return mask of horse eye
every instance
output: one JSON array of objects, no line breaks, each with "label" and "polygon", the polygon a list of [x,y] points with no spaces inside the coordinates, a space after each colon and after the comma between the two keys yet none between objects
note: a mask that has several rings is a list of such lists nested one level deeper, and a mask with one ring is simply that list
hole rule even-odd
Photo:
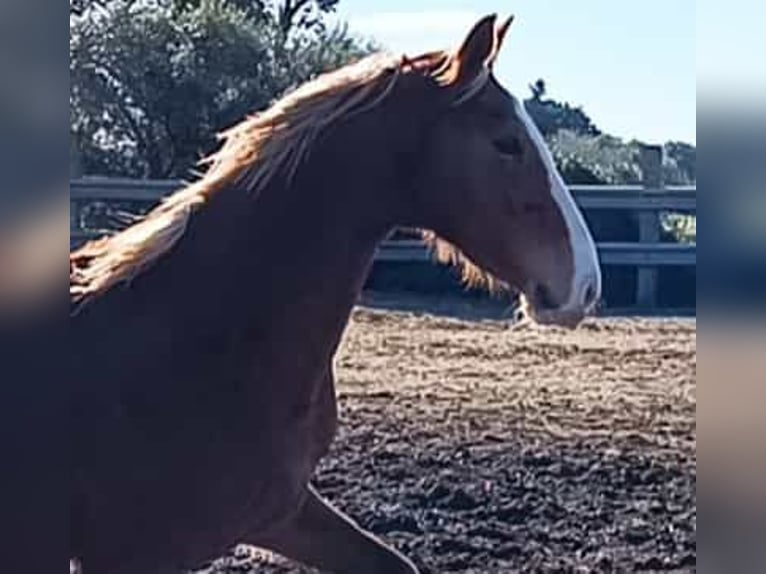
[{"label": "horse eye", "polygon": [[493,141],[494,146],[501,154],[511,156],[520,156],[522,153],[522,147],[518,138],[514,137],[504,137]]}]

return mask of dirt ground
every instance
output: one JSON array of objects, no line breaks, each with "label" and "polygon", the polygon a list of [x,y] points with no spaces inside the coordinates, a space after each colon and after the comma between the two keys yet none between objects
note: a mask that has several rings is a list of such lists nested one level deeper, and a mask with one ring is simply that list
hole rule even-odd
[{"label": "dirt ground", "polygon": [[[499,321],[455,319],[414,313],[360,309],[355,312],[336,363],[342,427],[330,456],[324,461],[314,482],[320,491],[364,525],[407,553],[425,573],[589,572],[696,571],[696,322],[692,319],[593,319],[574,332]],[[311,572],[278,559],[250,554],[243,548],[212,571],[224,573],[298,573]]]}]

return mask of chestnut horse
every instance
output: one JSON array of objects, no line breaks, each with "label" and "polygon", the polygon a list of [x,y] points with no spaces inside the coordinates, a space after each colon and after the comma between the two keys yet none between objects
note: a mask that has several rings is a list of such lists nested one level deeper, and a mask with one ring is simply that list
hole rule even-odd
[{"label": "chestnut horse", "polygon": [[72,370],[70,381],[73,475],[70,496],[70,557],[80,560],[85,574],[170,574],[197,566],[239,542],[253,544],[329,572],[376,574],[415,573],[413,564],[324,501],[308,483],[316,466],[329,447],[337,426],[332,360],[378,245],[397,225],[425,229],[440,255],[461,266],[468,280],[509,285],[524,293],[533,320],[575,327],[600,297],[600,274],[593,240],[540,135],[521,104],[500,85],[491,72],[510,20],[499,27],[492,15],[478,22],[455,53],[436,52],[410,59],[376,55],[317,78],[229,131],[204,176],[161,204],[143,220],[116,235],[84,246],[70,255]]}]

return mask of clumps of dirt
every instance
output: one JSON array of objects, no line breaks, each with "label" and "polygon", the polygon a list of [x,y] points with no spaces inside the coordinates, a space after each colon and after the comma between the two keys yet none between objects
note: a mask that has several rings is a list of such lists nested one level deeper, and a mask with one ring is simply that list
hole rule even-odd
[{"label": "clumps of dirt", "polygon": [[[696,323],[689,320],[593,320],[576,331],[509,326],[503,323],[458,321],[405,314],[356,311],[337,361],[341,424],[337,440],[315,476],[316,488],[365,526],[408,554],[425,573],[592,572],[693,572],[696,568]],[[309,573],[313,571],[272,558],[242,554],[217,572]]]}]

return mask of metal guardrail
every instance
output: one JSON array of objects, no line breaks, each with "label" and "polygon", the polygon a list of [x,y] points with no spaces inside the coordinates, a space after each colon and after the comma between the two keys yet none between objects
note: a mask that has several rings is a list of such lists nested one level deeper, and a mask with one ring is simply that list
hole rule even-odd
[{"label": "metal guardrail", "polygon": [[[696,212],[696,188],[675,188],[647,189],[640,186],[578,186],[570,187],[578,204],[584,210],[613,209],[636,211],[667,211]],[[70,199],[74,202],[107,201],[133,201],[155,203],[184,185],[181,180],[140,180],[108,178],[82,178],[70,182]],[[696,265],[696,245],[650,242],[629,243],[625,242],[599,242],[597,246],[602,263],[606,265],[645,266]],[[388,262],[424,262],[432,259],[428,249],[422,241],[411,239],[383,241],[376,255],[377,260]],[[74,229],[69,237],[74,246],[103,234],[98,232]]]},{"label": "metal guardrail", "polygon": [[[601,242],[596,245],[602,265],[637,266],[696,266],[696,246],[689,244],[659,243],[646,244],[626,242]],[[432,257],[428,248],[422,241],[412,240],[394,240],[383,242],[379,248],[375,260],[386,262],[425,262],[430,261]]]},{"label": "metal guardrail", "polygon": [[576,185],[569,187],[581,208],[586,210],[603,209],[619,209],[631,211],[659,211],[696,212],[696,187],[662,188],[651,189],[638,186],[586,186]]},{"label": "metal guardrail", "polygon": [[[639,186],[602,186],[574,185],[569,188],[582,209],[621,209],[633,211],[696,211],[696,187],[660,188],[652,189]],[[74,201],[96,200],[156,202],[184,186],[183,180],[143,180],[93,177],[76,179],[70,182],[70,198]]]},{"label": "metal guardrail", "polygon": [[[635,266],[696,266],[696,246],[691,244],[655,243],[648,244],[625,242],[600,242],[596,245],[602,265]],[[408,240],[389,240],[382,242],[376,254],[376,261],[385,262],[414,263],[432,261],[432,254],[423,241],[406,239]],[[71,231],[70,236],[70,249],[87,241],[101,237],[103,233],[92,231]]]},{"label": "metal guardrail", "polygon": [[[623,242],[597,242],[597,248],[603,265],[633,266],[638,268],[636,300],[642,307],[652,307],[657,299],[657,268],[664,266],[696,266],[696,244],[660,243],[660,222],[659,213],[663,211],[696,213],[696,187],[664,188],[661,179],[661,150],[648,145],[644,159],[645,185],[629,186],[591,186],[575,185],[570,187],[577,203],[583,210],[625,210],[638,213],[640,241],[635,243]],[[154,203],[185,185],[181,180],[139,180],[108,178],[82,178],[70,181],[70,199],[76,210],[77,204],[98,201],[130,201]],[[431,260],[431,255],[426,245],[420,240],[407,238],[383,241],[377,252],[376,262],[425,262]],[[70,248],[97,237],[99,233],[90,230],[72,229],[70,236]]]}]

